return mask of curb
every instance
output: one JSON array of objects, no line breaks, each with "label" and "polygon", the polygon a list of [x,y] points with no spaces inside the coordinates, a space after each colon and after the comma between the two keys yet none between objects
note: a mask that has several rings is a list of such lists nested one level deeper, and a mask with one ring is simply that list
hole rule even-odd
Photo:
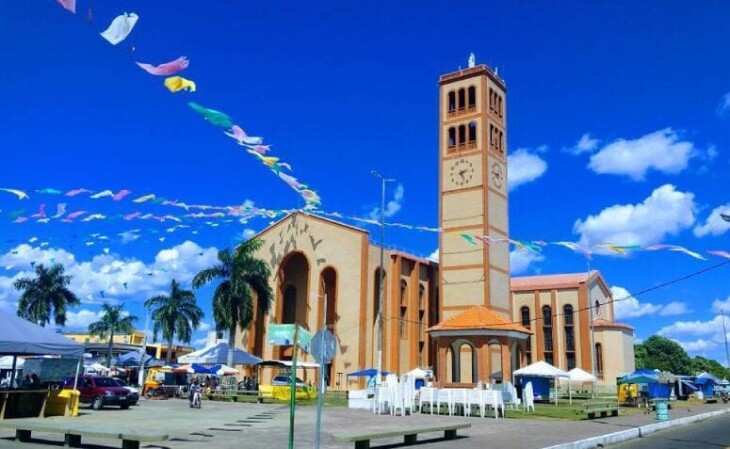
[{"label": "curb", "polygon": [[705,413],[652,424],[645,425],[640,427],[566,443],[550,446],[542,449],[593,449],[598,447],[621,443],[629,440],[643,437],[652,433],[670,428],[676,426],[682,426],[730,413],[730,409],[724,409]]}]

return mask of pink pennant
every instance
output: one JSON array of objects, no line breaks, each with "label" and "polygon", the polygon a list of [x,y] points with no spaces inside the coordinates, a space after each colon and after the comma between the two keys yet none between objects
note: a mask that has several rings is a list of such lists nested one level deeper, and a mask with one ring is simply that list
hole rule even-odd
[{"label": "pink pennant", "polygon": [[730,259],[730,253],[726,252],[727,251],[713,250],[708,250],[707,253],[717,256],[725,258]]},{"label": "pink pennant", "polygon": [[266,154],[270,149],[271,145],[255,145],[247,147],[254,151],[262,155]]},{"label": "pink pennant", "polygon": [[122,200],[124,198],[128,195],[132,193],[130,190],[122,189],[124,190],[120,190],[117,194],[113,195],[113,200],[118,201]]},{"label": "pink pennant", "polygon": [[28,218],[22,216],[17,218],[12,222],[15,223],[22,223],[28,220]]},{"label": "pink pennant", "polygon": [[31,216],[31,218],[45,218],[46,216],[45,207],[46,205],[45,204],[41,204],[39,208],[39,212]]},{"label": "pink pennant", "polygon": [[67,215],[67,220],[72,220],[87,213],[87,211],[75,211],[77,212],[73,212]]},{"label": "pink pennant", "polygon": [[71,197],[84,193],[89,193],[92,191],[91,190],[80,188],[81,189],[76,189],[66,192],[65,196],[70,197]]},{"label": "pink pennant", "polygon": [[189,65],[189,60],[184,56],[182,56],[173,61],[156,66],[146,63],[136,62],[138,66],[150,74],[154,75],[163,76],[172,75],[186,69]]},{"label": "pink pennant", "polygon": [[132,220],[142,215],[141,214],[140,212],[135,212],[124,216],[123,218],[128,221]]},{"label": "pink pennant", "polygon": [[56,0],[58,4],[59,4],[64,8],[72,13],[76,14],[76,0]]}]

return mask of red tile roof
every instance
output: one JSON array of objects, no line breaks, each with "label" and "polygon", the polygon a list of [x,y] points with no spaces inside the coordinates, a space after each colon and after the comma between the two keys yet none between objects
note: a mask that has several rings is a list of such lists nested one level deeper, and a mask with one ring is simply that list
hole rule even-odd
[{"label": "red tile roof", "polygon": [[596,318],[594,321],[594,328],[620,329],[630,330],[633,331],[635,327],[626,324],[615,322],[610,322],[604,319],[600,318]]},{"label": "red tile roof", "polygon": [[519,324],[511,321],[483,306],[475,306],[451,317],[428,329],[428,331],[447,330],[496,330],[515,331],[523,333],[532,334],[533,332]]},{"label": "red tile roof", "polygon": [[510,283],[511,290],[532,290],[550,288],[556,288],[577,287],[579,283],[587,282],[591,278],[599,276],[598,272],[594,270],[590,272],[575,273],[551,275],[516,277],[511,278]]}]

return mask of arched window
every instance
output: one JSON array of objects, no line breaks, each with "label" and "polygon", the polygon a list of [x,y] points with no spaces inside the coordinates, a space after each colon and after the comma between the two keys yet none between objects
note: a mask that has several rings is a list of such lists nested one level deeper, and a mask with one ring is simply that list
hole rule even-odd
[{"label": "arched window", "polygon": [[476,87],[471,85],[468,89],[468,101],[467,106],[470,111],[475,109],[476,107]]},{"label": "arched window", "polygon": [[601,315],[601,305],[599,301],[597,300],[595,301],[594,310],[594,314],[596,317],[600,317]]},{"label": "arched window", "polygon": [[406,281],[405,280],[401,280],[400,287],[400,303],[402,306],[407,305],[408,295],[408,286]]},{"label": "arched window", "polygon": [[465,89],[462,88],[458,90],[458,98],[457,107],[459,111],[463,111],[465,107],[466,102],[465,95]]},{"label": "arched window", "polygon": [[552,319],[551,310],[550,306],[542,306],[543,322],[543,329],[544,351],[544,359],[547,363],[554,364],[553,351]]},{"label": "arched window", "polygon": [[401,280],[400,287],[400,308],[399,333],[401,338],[403,339],[407,338],[407,325],[406,321],[407,317],[408,295],[408,285],[405,280]]},{"label": "arched window", "polygon": [[473,121],[469,123],[468,138],[469,147],[472,148],[472,147],[476,147],[477,135],[477,121]]},{"label": "arched window", "polygon": [[497,109],[499,117],[503,117],[503,100],[502,96],[497,96],[498,101],[497,102]]},{"label": "arched window", "polygon": [[[521,315],[521,322],[523,326],[529,329],[531,327],[530,310],[528,306],[524,306],[520,309]],[[532,337],[528,336],[526,344],[525,357],[528,365],[532,363],[532,352],[531,341]]]},{"label": "arched window", "polygon": [[531,323],[530,316],[530,310],[527,306],[523,306],[521,309],[521,323],[524,327],[529,328],[530,328]]},{"label": "arched window", "polygon": [[596,374],[598,378],[603,378],[603,366],[602,347],[601,343],[596,343],[595,345],[596,359]]},{"label": "arched window", "polygon": [[543,325],[546,326],[552,326],[552,322],[551,307],[546,305],[542,307],[542,311]]},{"label": "arched window", "polygon": [[570,370],[576,367],[575,341],[574,330],[573,309],[572,305],[565,305],[563,309],[564,313],[565,348],[566,350],[566,363],[568,370]]},{"label": "arched window", "polygon": [[458,128],[458,145],[460,146],[465,145],[466,141],[466,129],[465,125],[460,125]]},{"label": "arched window", "polygon": [[425,294],[425,288],[423,284],[419,284],[419,291],[418,295],[419,299],[419,308],[425,310],[426,306],[424,302]]},{"label": "arched window", "polygon": [[448,128],[448,147],[453,149],[456,145],[456,129],[455,127],[452,127]]},{"label": "arched window", "polygon": [[565,305],[564,308],[564,315],[565,325],[568,326],[572,326],[573,324],[573,307],[570,305]]},{"label": "arched window", "polygon": [[296,287],[290,285],[285,288],[284,296],[283,309],[282,324],[291,324],[295,323],[296,315],[296,304],[297,292]]},{"label": "arched window", "polygon": [[456,95],[454,91],[450,91],[449,93],[448,91],[448,107],[448,112],[449,114],[453,114],[455,112],[456,108]]}]

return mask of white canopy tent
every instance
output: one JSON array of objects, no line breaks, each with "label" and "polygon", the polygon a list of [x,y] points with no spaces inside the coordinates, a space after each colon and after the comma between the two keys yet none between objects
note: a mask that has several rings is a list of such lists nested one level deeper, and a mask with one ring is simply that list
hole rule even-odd
[{"label": "white canopy tent", "polygon": [[581,382],[579,383],[589,382],[595,385],[597,378],[591,374],[581,369],[576,367],[568,372],[569,378],[568,377],[569,395],[569,400],[572,405],[572,383],[575,382]]},{"label": "white canopy tent", "polygon": [[513,384],[516,384],[514,378],[519,376],[553,378],[555,381],[556,388],[555,397],[555,403],[557,404],[558,397],[557,390],[557,382],[559,378],[570,378],[569,374],[544,361],[539,361],[537,362],[517,370],[513,372]]},{"label": "white canopy tent", "polygon": [[[228,355],[229,347],[226,342],[219,342],[219,343],[185,355],[178,358],[178,363],[182,364],[195,363],[206,365],[223,364],[228,363]],[[233,365],[254,365],[262,361],[261,359],[242,350],[237,348],[233,348]]]}]

